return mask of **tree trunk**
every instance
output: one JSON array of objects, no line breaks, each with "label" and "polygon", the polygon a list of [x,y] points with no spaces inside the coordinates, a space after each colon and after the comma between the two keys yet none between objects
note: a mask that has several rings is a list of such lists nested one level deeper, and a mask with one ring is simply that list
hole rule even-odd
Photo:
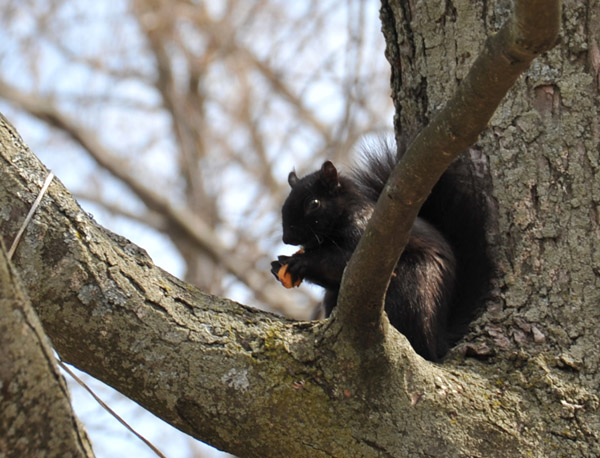
[{"label": "tree trunk", "polygon": [[[17,251],[13,262],[55,348],[63,358],[107,383],[182,430],[210,444],[242,456],[486,456],[599,456],[600,448],[598,345],[599,203],[598,67],[599,3],[565,4],[560,45],[538,61],[519,82],[491,121],[490,128],[470,152],[486,164],[497,223],[490,237],[498,264],[495,295],[461,347],[440,366],[417,357],[403,337],[384,322],[383,340],[367,348],[359,347],[339,318],[300,324],[205,294],[158,269],[141,249],[96,225],[77,205],[58,181],[53,182]],[[398,127],[415,134],[447,99],[477,53],[485,35],[499,28],[507,11],[493,2],[471,1],[458,3],[405,2],[382,11],[389,55],[395,60],[394,89]],[[47,173],[8,123],[0,121],[0,234],[11,241]]]},{"label": "tree trunk", "polygon": [[[527,419],[521,427],[529,429],[536,422],[545,431],[543,456],[596,456],[599,452],[600,421],[598,416],[600,376],[597,327],[600,321],[599,256],[599,224],[598,209],[600,185],[598,154],[600,147],[599,113],[600,59],[598,44],[600,33],[600,1],[577,2],[565,1],[563,7],[562,31],[556,48],[536,60],[525,76],[518,81],[491,120],[490,127],[470,152],[485,168],[491,181],[490,198],[496,213],[496,226],[491,228],[490,235],[498,267],[494,300],[478,322],[463,350],[491,356],[498,386],[533,395],[538,400],[526,408]],[[507,2],[468,1],[448,3],[422,2],[395,2],[382,12],[390,62],[393,68],[392,85],[397,115],[395,119],[396,130],[414,134],[427,125],[431,117],[450,96],[464,76],[486,35],[497,31],[509,12]],[[573,449],[568,451],[562,439],[573,439]]]}]

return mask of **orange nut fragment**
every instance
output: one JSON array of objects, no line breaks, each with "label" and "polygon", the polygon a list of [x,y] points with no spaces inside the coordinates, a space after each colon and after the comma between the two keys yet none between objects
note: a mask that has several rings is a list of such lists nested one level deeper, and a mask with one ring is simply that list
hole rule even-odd
[{"label": "orange nut fragment", "polygon": [[278,278],[284,287],[287,288],[298,287],[301,283],[303,279],[299,278],[294,281],[292,279],[292,275],[287,271],[288,265],[284,263],[280,268],[277,274]]}]

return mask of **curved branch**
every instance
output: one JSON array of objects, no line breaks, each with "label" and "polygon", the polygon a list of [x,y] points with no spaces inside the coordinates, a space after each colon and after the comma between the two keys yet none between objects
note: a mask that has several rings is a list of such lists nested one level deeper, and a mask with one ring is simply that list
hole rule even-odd
[{"label": "curved branch", "polygon": [[412,225],[423,203],[439,178],[455,158],[476,140],[478,135],[485,127],[502,99],[520,75],[527,69],[534,58],[554,45],[559,31],[561,4],[559,0],[520,0],[515,2],[514,13],[497,34],[488,39],[483,50],[458,88],[455,95],[416,138],[393,173],[378,203],[367,229],[346,269],[338,302],[338,316],[352,325],[359,335],[365,335],[365,328],[377,330],[381,319],[385,293],[393,270],[407,242]]}]

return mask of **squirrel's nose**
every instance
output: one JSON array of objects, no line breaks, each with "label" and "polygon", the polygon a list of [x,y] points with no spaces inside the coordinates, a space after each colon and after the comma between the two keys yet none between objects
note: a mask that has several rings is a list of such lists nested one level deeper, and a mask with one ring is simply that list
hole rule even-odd
[{"label": "squirrel's nose", "polygon": [[299,245],[303,242],[300,239],[300,238],[296,232],[295,226],[288,226],[290,227],[284,229],[282,239],[285,244],[294,245]]}]

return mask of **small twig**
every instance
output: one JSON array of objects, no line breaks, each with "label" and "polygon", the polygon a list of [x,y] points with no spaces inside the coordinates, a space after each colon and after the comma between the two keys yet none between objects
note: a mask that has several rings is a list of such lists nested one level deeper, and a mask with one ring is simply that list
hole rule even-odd
[{"label": "small twig", "polygon": [[54,176],[54,172],[50,171],[47,176],[43,185],[38,195],[32,205],[29,211],[10,248],[8,252],[8,260],[12,259],[12,257],[21,238],[23,234],[39,205],[51,182]]},{"label": "small twig", "polygon": [[166,458],[151,442],[137,432],[123,419],[113,410],[90,388],[72,371],[68,368],[64,362],[59,358],[57,361],[60,367],[66,372],[80,385],[96,400],[96,402],[110,414],[134,435],[141,440],[158,456],[162,458]]}]

